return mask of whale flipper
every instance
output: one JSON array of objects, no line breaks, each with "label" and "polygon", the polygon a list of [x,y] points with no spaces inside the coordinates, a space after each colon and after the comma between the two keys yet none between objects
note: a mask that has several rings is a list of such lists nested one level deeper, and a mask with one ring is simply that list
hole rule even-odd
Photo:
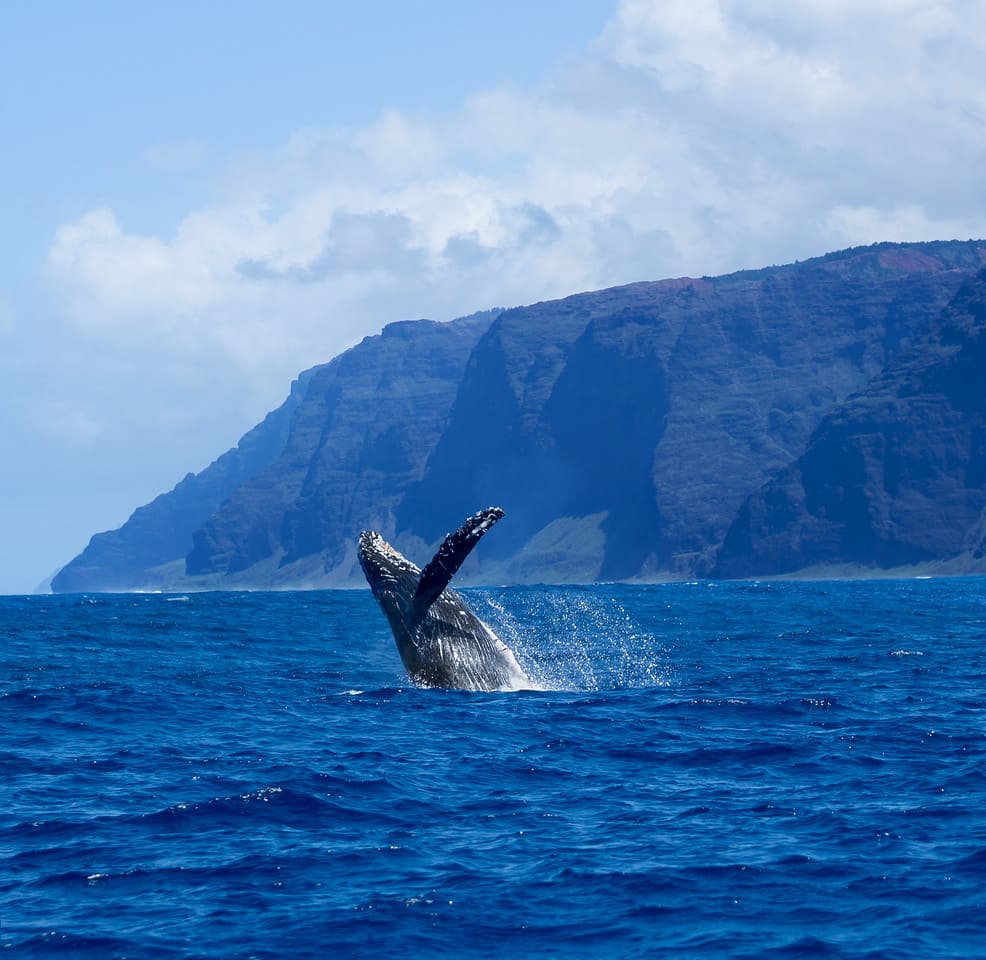
[{"label": "whale flipper", "polygon": [[445,589],[466,558],[482,537],[505,514],[500,507],[489,507],[468,518],[458,530],[447,535],[434,557],[422,570],[413,601],[411,622],[419,620]]}]

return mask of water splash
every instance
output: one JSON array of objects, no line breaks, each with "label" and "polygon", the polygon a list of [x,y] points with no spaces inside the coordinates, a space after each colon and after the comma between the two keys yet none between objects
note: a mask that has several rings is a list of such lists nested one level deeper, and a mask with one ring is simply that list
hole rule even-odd
[{"label": "water splash", "polygon": [[[529,588],[512,587],[495,590],[470,590],[470,601],[479,616],[486,620],[515,653],[524,668],[539,685],[552,690],[597,690],[666,686],[670,683],[669,657],[662,641],[633,618],[616,599],[575,587]],[[548,631],[534,625],[550,624]]]}]

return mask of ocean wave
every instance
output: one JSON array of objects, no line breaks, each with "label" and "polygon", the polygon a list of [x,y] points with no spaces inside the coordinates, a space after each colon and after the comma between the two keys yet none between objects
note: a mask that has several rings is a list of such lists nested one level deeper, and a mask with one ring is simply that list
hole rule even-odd
[{"label": "ocean wave", "polygon": [[252,593],[248,599],[196,594],[178,604],[161,595],[59,598],[0,602],[0,756],[6,790],[0,825],[5,862],[0,947],[16,955],[181,957],[452,956],[866,956],[888,951],[930,958],[976,955],[986,850],[981,843],[986,795],[986,677],[981,631],[986,582],[937,580],[919,584],[657,585],[475,591],[474,596],[557,688],[507,695],[418,689],[405,680],[392,640],[367,598]]}]

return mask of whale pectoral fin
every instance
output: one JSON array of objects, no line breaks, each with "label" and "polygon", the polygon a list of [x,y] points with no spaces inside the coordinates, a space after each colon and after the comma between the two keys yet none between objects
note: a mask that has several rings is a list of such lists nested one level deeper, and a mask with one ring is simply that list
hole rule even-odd
[{"label": "whale pectoral fin", "polygon": [[500,507],[489,507],[468,518],[458,530],[447,535],[435,556],[424,568],[421,574],[413,603],[412,619],[419,619],[443,591],[481,537],[505,514]]}]

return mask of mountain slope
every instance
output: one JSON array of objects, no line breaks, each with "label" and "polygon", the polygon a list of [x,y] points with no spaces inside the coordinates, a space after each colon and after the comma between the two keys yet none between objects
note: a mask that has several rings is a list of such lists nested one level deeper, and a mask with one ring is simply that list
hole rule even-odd
[{"label": "mountain slope", "polygon": [[986,496],[986,278],[985,271],[963,286],[925,340],[823,420],[800,458],[745,502],[724,543],[715,572],[722,576],[777,574],[820,564],[853,564],[865,567],[886,568],[962,558],[961,570],[983,569]]},{"label": "mountain slope", "polygon": [[[821,418],[849,394],[862,388],[930,325],[963,280],[983,264],[981,245],[886,245],[842,252],[804,263],[723,277],[646,283],[504,312],[480,341],[469,363],[452,415],[421,482],[409,491],[398,511],[398,525],[433,543],[449,520],[479,503],[501,502],[510,518],[484,548],[491,579],[538,579],[546,564],[556,565],[557,539],[564,534],[569,555],[568,578],[585,579],[708,574],[720,543],[745,498],[800,454]],[[474,442],[480,423],[482,443]]]},{"label": "mountain slope", "polygon": [[[957,291],[986,265],[986,241],[878,245],[833,253],[809,261],[722,276],[638,283],[441,324],[419,321],[394,324],[311,373],[269,455],[183,516],[177,487],[144,526],[137,513],[120,531],[93,538],[103,551],[73,560],[55,589],[92,589],[165,583],[171,587],[322,586],[361,582],[353,544],[359,528],[375,527],[416,560],[424,562],[442,535],[482,505],[501,503],[509,517],[469,560],[461,577],[496,582],[676,577],[763,570],[739,564],[737,515],[752,496],[799,461],[823,420],[903,359],[928,350],[936,322]],[[168,541],[167,524],[173,520],[185,539]]]},{"label": "mountain slope", "polygon": [[60,570],[52,580],[51,590],[57,593],[93,590],[114,591],[157,588],[175,578],[175,571],[157,570],[161,566],[184,559],[193,546],[193,534],[220,506],[227,496],[272,464],[284,448],[293,416],[318,368],[314,368],[301,374],[293,384],[286,401],[243,437],[236,447],[225,453],[199,474],[189,474],[168,493],[137,509],[123,526],[116,530],[95,534],[83,552]]},{"label": "mountain slope", "polygon": [[186,562],[189,576],[221,577],[241,574],[260,562],[265,564],[264,583],[348,582],[355,569],[355,536],[367,524],[392,537],[396,531],[392,512],[407,486],[419,477],[444,425],[470,351],[494,315],[485,312],[445,324],[423,321],[394,323],[319,370],[295,416],[284,451],[268,469],[240,487],[195,534],[195,545]]}]

